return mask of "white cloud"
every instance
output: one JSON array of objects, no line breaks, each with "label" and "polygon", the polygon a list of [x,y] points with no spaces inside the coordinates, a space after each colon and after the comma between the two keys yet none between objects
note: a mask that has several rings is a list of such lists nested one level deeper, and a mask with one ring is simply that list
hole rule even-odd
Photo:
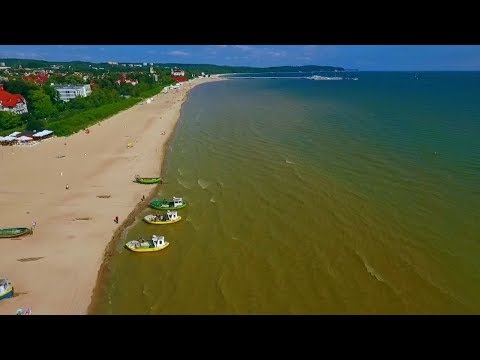
[{"label": "white cloud", "polygon": [[177,50],[173,50],[175,51],[171,51],[167,53],[168,55],[175,56],[189,56],[190,54],[190,53],[183,51]]},{"label": "white cloud", "polygon": [[7,58],[32,59],[35,59],[44,60],[45,56],[40,53],[34,52],[9,51],[7,50],[8,51],[4,51],[0,52],[0,57]]},{"label": "white cloud", "polygon": [[286,57],[287,55],[288,54],[284,51],[268,51],[267,54],[273,57]]},{"label": "white cloud", "polygon": [[89,48],[89,46],[85,45],[75,45],[71,46],[68,46],[68,49],[71,50],[85,50]]},{"label": "white cloud", "polygon": [[254,50],[254,48],[250,46],[244,45],[234,45],[233,47],[237,48],[243,51],[250,51]]}]

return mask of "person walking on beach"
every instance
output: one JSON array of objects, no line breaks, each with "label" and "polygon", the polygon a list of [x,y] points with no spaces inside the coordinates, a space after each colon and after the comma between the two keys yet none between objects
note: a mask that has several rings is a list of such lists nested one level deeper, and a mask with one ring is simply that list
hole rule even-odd
[{"label": "person walking on beach", "polygon": [[145,199],[145,195],[142,196],[142,201],[146,200]]},{"label": "person walking on beach", "polygon": [[32,223],[32,225],[31,229],[34,230],[36,226],[36,222],[35,219]]},{"label": "person walking on beach", "polygon": [[66,185],[66,189],[68,190],[69,189],[69,185],[67,183]]},{"label": "person walking on beach", "polygon": [[119,220],[118,216],[116,216],[114,220],[114,222],[118,224]]}]

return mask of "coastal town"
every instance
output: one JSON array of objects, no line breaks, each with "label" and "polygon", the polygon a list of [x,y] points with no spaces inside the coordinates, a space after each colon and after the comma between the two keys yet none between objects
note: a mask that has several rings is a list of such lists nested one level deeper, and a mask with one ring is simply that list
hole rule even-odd
[{"label": "coastal town", "polygon": [[44,65],[33,63],[31,68],[20,64],[8,66],[4,61],[0,61],[0,145],[31,144],[55,135],[65,136],[85,129],[98,121],[144,100],[151,101],[150,97],[161,91],[165,93],[171,89],[178,89],[181,84],[197,77],[208,77],[204,72],[196,74],[177,67],[160,66],[152,63],[130,64],[111,61],[106,64],[91,64],[81,63]]}]

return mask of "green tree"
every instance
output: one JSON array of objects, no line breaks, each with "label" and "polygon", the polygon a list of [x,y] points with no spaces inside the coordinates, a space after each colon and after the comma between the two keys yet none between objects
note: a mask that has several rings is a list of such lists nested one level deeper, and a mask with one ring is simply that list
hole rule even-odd
[{"label": "green tree", "polygon": [[0,130],[5,130],[12,129],[18,127],[19,127],[23,124],[21,116],[18,115],[14,113],[7,111],[0,111]]},{"label": "green tree", "polygon": [[82,85],[85,83],[82,78],[72,73],[73,74],[67,74],[64,78],[65,83],[78,85]]},{"label": "green tree", "polygon": [[60,98],[58,91],[52,86],[46,85],[41,89],[50,97],[50,98],[53,103],[55,103],[59,102]]},{"label": "green tree", "polygon": [[35,116],[32,112],[28,112],[21,115],[21,119],[24,125],[31,121],[37,118]]},{"label": "green tree", "polygon": [[30,131],[41,131],[45,129],[46,123],[44,120],[34,118],[33,116],[27,123],[26,125],[26,129]]},{"label": "green tree", "polygon": [[57,111],[57,109],[52,102],[50,98],[43,90],[39,89],[40,90],[32,90],[28,93],[31,98],[31,102],[30,104],[31,110],[34,114],[36,118],[42,119],[43,118],[47,118],[54,115]]}]

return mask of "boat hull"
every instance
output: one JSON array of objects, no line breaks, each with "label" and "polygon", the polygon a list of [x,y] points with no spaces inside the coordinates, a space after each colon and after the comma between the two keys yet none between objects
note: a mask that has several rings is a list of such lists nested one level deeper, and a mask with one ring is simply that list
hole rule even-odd
[{"label": "boat hull", "polygon": [[134,181],[141,184],[154,184],[158,183],[163,179],[159,178],[139,178]]},{"label": "boat hull", "polygon": [[0,300],[7,299],[5,298],[10,298],[14,296],[14,287],[12,286],[10,286],[7,290],[0,294]]},{"label": "boat hull", "polygon": [[128,249],[134,252],[143,253],[152,252],[156,252],[166,248],[169,244],[170,243],[166,242],[165,243],[163,246],[154,248],[140,248],[142,247],[137,248],[127,243],[126,246]]},{"label": "boat hull", "polygon": [[32,229],[26,228],[7,228],[5,229],[0,229],[0,238],[11,238],[33,233]]},{"label": "boat hull", "polygon": [[186,202],[179,206],[173,206],[173,202],[169,202],[168,206],[162,206],[158,205],[162,202],[157,202],[153,201],[150,203],[150,207],[159,210],[176,210],[181,209],[186,207],[188,203],[186,203]]},{"label": "boat hull", "polygon": [[157,225],[170,224],[178,222],[183,218],[180,216],[178,216],[178,218],[174,220],[160,221],[156,221],[150,220],[146,218],[144,218],[144,221],[150,224]]}]

